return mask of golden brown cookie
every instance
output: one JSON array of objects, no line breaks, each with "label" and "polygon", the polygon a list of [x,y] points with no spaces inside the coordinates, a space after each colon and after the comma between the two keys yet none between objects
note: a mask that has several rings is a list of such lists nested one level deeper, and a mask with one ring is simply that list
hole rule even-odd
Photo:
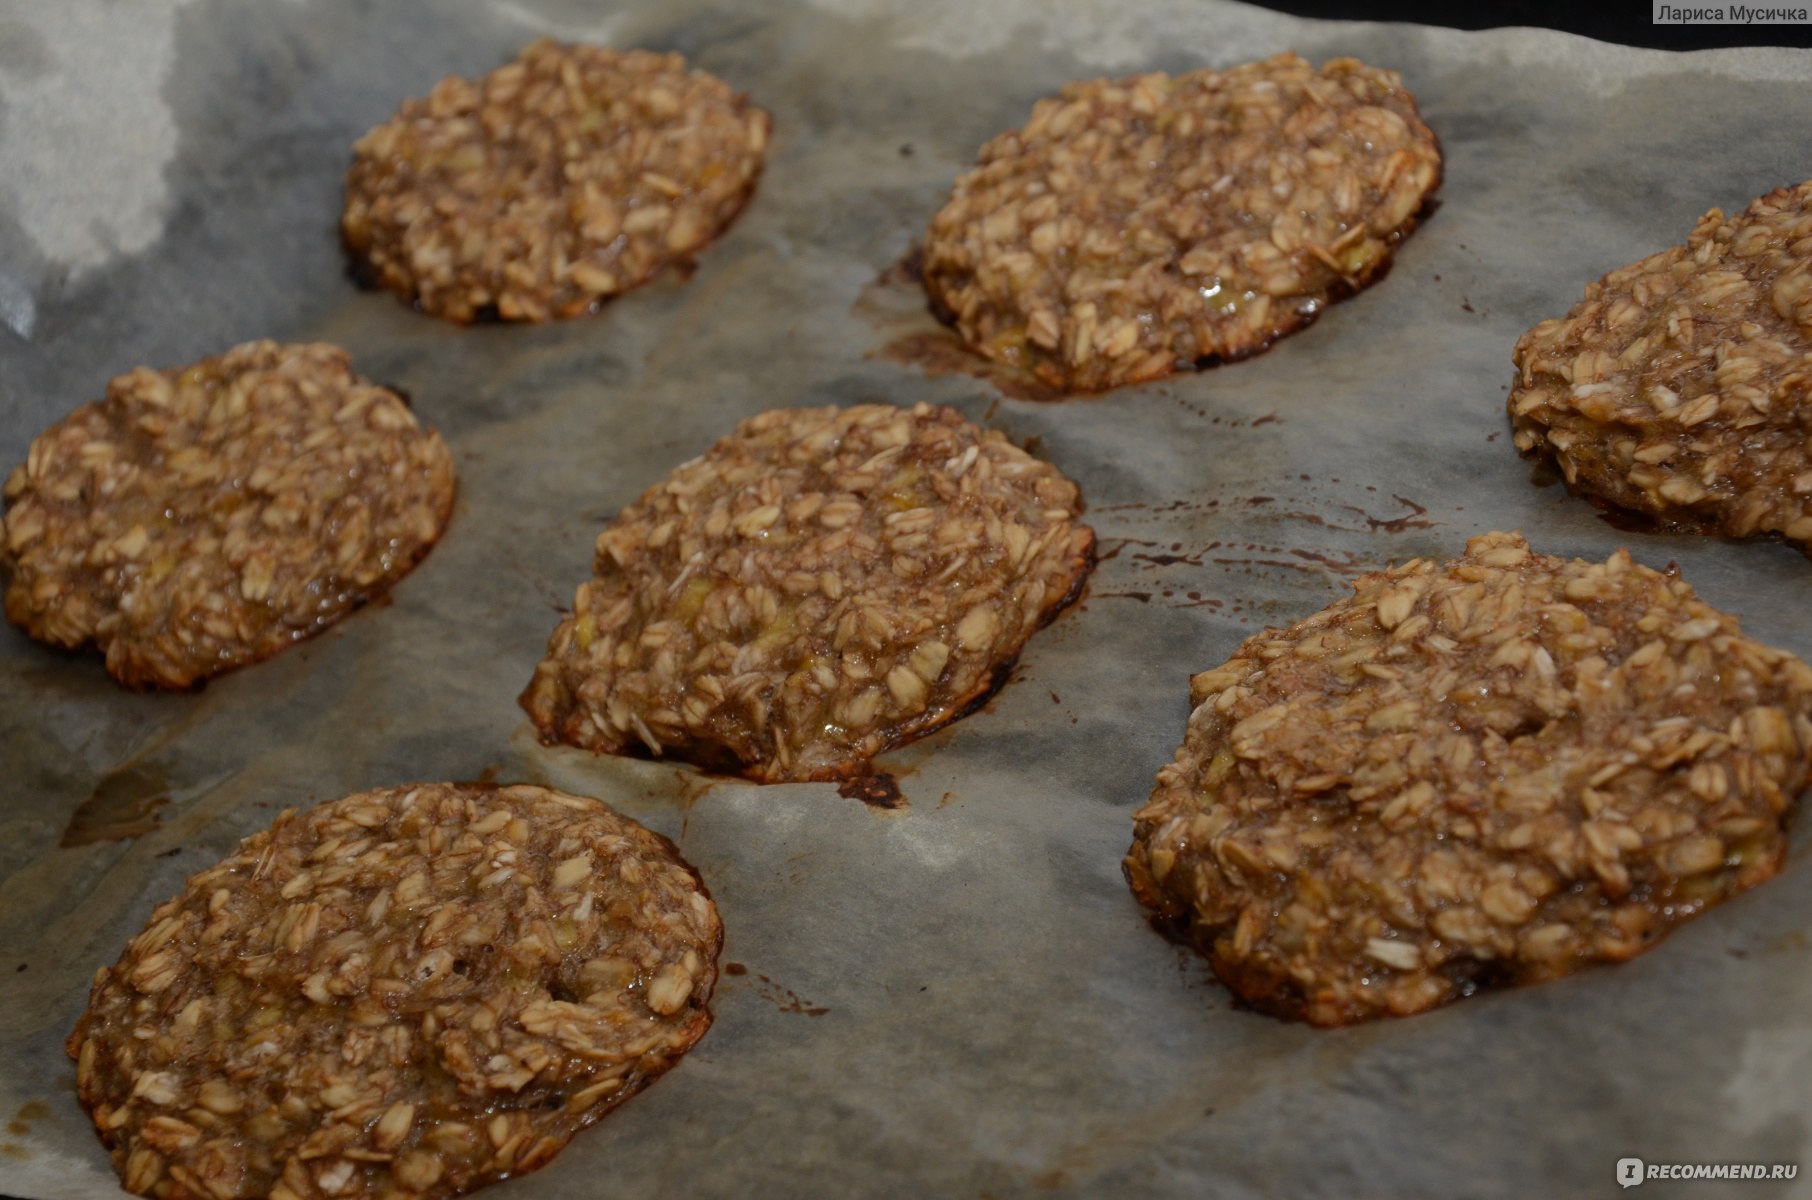
[{"label": "golden brown cookie", "polygon": [[1440,564],[1420,559],[1358,580],[1354,595],[1291,627],[1251,637],[1226,664],[1191,679],[1193,710],[1184,742],[1142,810],[1125,868],[1136,896],[1176,933],[1206,954],[1224,983],[1256,1008],[1324,1026],[1417,1012],[1492,986],[1549,979],[1645,951],[1680,923],[1777,873],[1785,858],[1784,821],[1812,766],[1812,668],[1742,636],[1735,620],[1700,602],[1682,579],[1634,564],[1623,550],[1601,564],[1535,555],[1517,534],[1475,537],[1463,558]]},{"label": "golden brown cookie", "polygon": [[1546,321],[1524,334],[1514,350],[1519,376],[1507,402],[1519,450],[1551,457],[1577,491],[1677,528],[1741,536],[1780,534],[1806,548],[1812,542],[1812,244],[1812,182],[1771,192],[1732,219],[1713,208],[1685,242],[1606,275],[1564,319]]},{"label": "golden brown cookie", "polygon": [[1065,389],[1089,392],[1156,377],[1212,360],[1230,361],[1256,353],[1380,276],[1441,178],[1441,152],[1397,74],[1343,58],[1316,69],[1292,53],[1234,68],[1078,82],[1036,105],[1026,127],[992,139],[933,222],[925,244],[924,280],[932,302],[976,351]]},{"label": "golden brown cookie", "polygon": [[727,227],[751,196],[762,166],[771,120],[714,76],[688,68],[681,56],[543,41],[526,46],[517,60],[474,81],[451,76],[358,141],[348,175],[341,233],[362,275],[432,314],[463,322],[482,317],[537,321],[583,313],[700,250]]},{"label": "golden brown cookie", "polygon": [[269,656],[324,629],[399,581],[435,545],[450,515],[455,486],[451,455],[438,433],[422,427],[398,394],[355,375],[346,352],[329,344],[283,345],[260,340],[179,370],[138,369],[111,381],[105,401],[84,405],[33,442],[26,462],[8,478],[0,570],[7,576],[6,617],[38,640],[65,647],[99,646],[111,675],[128,686],[180,689]]},{"label": "golden brown cookie", "polygon": [[522,701],[545,739],[603,751],[672,757],[763,781],[829,779],[861,774],[873,756],[963,716],[997,686],[1029,637],[1073,597],[1092,563],[1093,532],[1079,521],[1080,493],[1060,472],[947,408],[872,406],[778,410],[755,417],[626,508],[598,538],[594,579],[579,587],[572,614],[556,630]]},{"label": "golden brown cookie", "polygon": [[706,1031],[722,928],[701,882],[669,842],[596,801],[530,786],[427,784],[359,793],[299,815],[288,811],[157,909],[114,966],[98,971],[88,1007],[68,1039],[80,1093],[128,1191],[169,1200],[449,1197],[543,1167],[571,1137],[664,1072]]}]

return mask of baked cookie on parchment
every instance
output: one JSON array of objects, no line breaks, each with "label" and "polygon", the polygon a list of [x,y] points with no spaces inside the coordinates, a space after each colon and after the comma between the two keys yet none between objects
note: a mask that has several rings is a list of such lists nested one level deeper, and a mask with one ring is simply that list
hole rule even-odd
[{"label": "baked cookie on parchment", "polygon": [[84,405],[38,437],[6,483],[0,570],[6,577],[5,617],[38,640],[70,648],[92,643],[104,652],[109,673],[130,687],[181,689],[269,656],[324,629],[401,580],[436,542],[451,513],[455,484],[451,453],[437,432],[422,427],[399,394],[355,375],[345,350],[326,344],[285,345],[259,340],[179,370],[136,369],[111,381],[105,401]]},{"label": "baked cookie on parchment", "polygon": [[993,138],[933,221],[925,243],[923,278],[932,303],[975,351],[1066,390],[1094,391],[1161,376],[1212,360],[1236,361],[1309,323],[1324,306],[1365,287],[1387,269],[1395,244],[1410,232],[1441,177],[1440,149],[1397,74],[1344,57],[1315,68],[1289,53],[1228,69],[1075,82],[1035,106],[1026,127]]},{"label": "baked cookie on parchment", "polygon": [[1029,637],[1074,597],[1092,563],[1094,533],[1080,522],[1079,490],[1056,469],[947,408],[870,406],[776,410],[756,416],[627,507],[597,539],[594,577],[577,591],[572,614],[559,625],[521,701],[545,739],[606,752],[665,756],[763,781],[831,779],[861,775],[873,756],[962,717],[999,685]]},{"label": "baked cookie on parchment", "polygon": [[80,1096],[129,1191],[166,1200],[450,1197],[543,1167],[573,1136],[664,1072],[706,1032],[722,929],[710,896],[671,843],[597,801],[531,786],[425,784],[359,793],[300,814],[287,812],[157,909],[114,966],[98,971],[88,1006],[68,1040]]},{"label": "baked cookie on parchment", "polygon": [[482,318],[534,321],[580,314],[645,281],[667,264],[687,260],[725,229],[748,201],[761,170],[771,119],[711,74],[688,68],[679,55],[542,41],[527,46],[515,61],[473,81],[451,76],[358,140],[346,182],[342,237],[359,274],[429,313],[461,322]]},{"label": "baked cookie on parchment", "polygon": [[1554,459],[1571,487],[1599,500],[1646,515],[1671,528],[1736,536],[1776,534],[1807,548],[1812,539],[1812,181],[1764,195],[1734,218],[1714,208],[1702,218],[1687,241],[1605,275],[1563,319],[1545,321],[1523,335],[1513,352],[1519,374],[1507,404],[1518,449]]},{"label": "baked cookie on parchment", "polygon": [[1682,922],[1776,874],[1786,856],[1785,820],[1812,767],[1812,668],[1742,635],[1735,620],[1698,600],[1684,580],[1637,565],[1621,550],[1601,564],[1536,555],[1517,534],[1486,534],[1452,562],[1415,561],[1359,579],[1354,595],[1290,627],[1249,638],[1226,664],[1191,678],[1192,712],[1183,744],[1139,813],[1125,868],[1135,894],[1174,935],[1201,950],[1231,990],[1259,1010],[1324,1026],[1419,1012],[1494,985],[1541,981],[1641,953]]}]

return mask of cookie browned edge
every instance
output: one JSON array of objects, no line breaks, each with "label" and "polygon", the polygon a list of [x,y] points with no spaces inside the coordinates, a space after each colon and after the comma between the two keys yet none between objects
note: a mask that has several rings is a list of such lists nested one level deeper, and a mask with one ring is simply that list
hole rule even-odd
[{"label": "cookie browned edge", "polygon": [[[459,487],[458,479],[455,474],[445,507],[436,513],[438,526],[434,537],[424,542],[416,553],[405,561],[401,559],[398,572],[376,582],[370,587],[355,589],[349,593],[349,606],[334,620],[295,631],[287,642],[271,646],[225,668],[178,682],[154,676],[113,676],[118,682],[136,692],[198,692],[211,680],[259,664],[331,630],[356,613],[372,605],[389,603],[391,590],[408,577],[440,542],[451,524]],[[98,650],[98,643],[91,641],[85,645]]]},{"label": "cookie browned edge", "polygon": [[[690,738],[663,743],[663,754],[657,757],[640,742],[627,744],[613,755],[648,761],[673,761],[691,764],[707,774],[744,779],[760,784],[779,782],[836,782],[870,775],[875,757],[927,736],[980,710],[1004,687],[1031,637],[1050,623],[1081,596],[1097,561],[1097,537],[1092,527],[1078,522],[1076,528],[1087,535],[1081,549],[1071,560],[1072,581],[1068,590],[1043,608],[1038,624],[968,695],[956,697],[940,712],[924,714],[900,727],[872,756],[818,769],[807,775],[775,781],[757,773],[761,763],[746,764],[717,745]],[[550,748],[567,745],[556,733],[535,725],[539,743]],[[528,712],[530,692],[535,684],[533,679],[518,697],[518,704]]]}]

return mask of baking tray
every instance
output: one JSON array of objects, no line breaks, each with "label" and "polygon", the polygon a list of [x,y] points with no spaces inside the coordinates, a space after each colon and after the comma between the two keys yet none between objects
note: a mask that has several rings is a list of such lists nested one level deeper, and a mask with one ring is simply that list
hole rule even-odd
[{"label": "baking tray", "polygon": [[[19,462],[32,435],[133,364],[177,365],[253,337],[339,341],[366,375],[402,386],[454,447],[462,494],[448,536],[391,599],[278,658],[186,695],[131,695],[111,684],[97,661],[0,634],[0,1191],[39,1200],[118,1195],[111,1169],[77,1104],[62,1045],[89,984],[158,902],[282,809],[411,779],[534,780],[597,796],[678,841],[716,894],[728,931],[715,1028],[673,1073],[504,1194],[526,1200],[609,1194],[716,1196],[1609,1195],[1616,1160],[1798,1163],[1812,1171],[1811,871],[1799,850],[1781,879],[1721,907],[1635,962],[1406,1019],[1323,1032],[1238,1010],[1198,961],[1149,929],[1119,874],[1133,812],[1182,735],[1188,672],[1219,663],[1251,632],[1322,608],[1358,573],[1413,556],[1456,553],[1475,532],[1520,528],[1545,552],[1670,562],[1761,639],[1812,656],[1807,560],[1787,547],[1622,532],[1531,470],[1511,449],[1503,409],[1514,339],[1606,270],[1682,239],[1700,213],[1811,175],[1812,57],[1786,50],[1664,55],[1524,29],[1481,33],[1298,20],[1230,3],[836,2],[748,5],[692,0],[611,7],[575,0],[76,3],[11,7],[0,22],[0,462]],[[820,785],[754,786],[665,765],[539,747],[515,702],[609,515],[747,415],[775,405],[944,402],[1032,447],[1081,483],[1104,554],[1086,596],[1031,643],[1009,685],[980,713],[882,761],[907,803],[887,811]],[[1381,283],[1255,360],[1090,399],[1040,405],[965,373],[925,370],[940,337],[896,267],[979,145],[1072,77],[1240,62],[1292,47],[1316,61],[1346,53],[1401,70],[1448,155],[1441,204]],[[335,237],[341,177],[353,139],[445,74],[487,71],[542,35],[679,50],[773,111],[776,141],[755,202],[687,278],[675,272],[588,318],[542,327],[452,327],[348,283]]]}]

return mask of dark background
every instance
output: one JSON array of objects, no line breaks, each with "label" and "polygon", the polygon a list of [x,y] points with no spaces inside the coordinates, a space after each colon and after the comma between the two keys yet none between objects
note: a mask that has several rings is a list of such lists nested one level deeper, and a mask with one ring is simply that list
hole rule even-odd
[{"label": "dark background", "polygon": [[[1812,25],[1653,25],[1651,2],[1577,0],[1565,4],[1535,0],[1477,5],[1429,3],[1425,0],[1376,0],[1366,3],[1339,3],[1326,0],[1261,0],[1264,7],[1301,16],[1321,18],[1413,22],[1473,30],[1509,26],[1536,26],[1562,30],[1609,42],[1671,50],[1686,50],[1742,46],[1812,47]],[[1812,7],[1812,0],[1741,0],[1747,7]],[[1733,0],[1669,0],[1680,7],[1729,7]]]}]

